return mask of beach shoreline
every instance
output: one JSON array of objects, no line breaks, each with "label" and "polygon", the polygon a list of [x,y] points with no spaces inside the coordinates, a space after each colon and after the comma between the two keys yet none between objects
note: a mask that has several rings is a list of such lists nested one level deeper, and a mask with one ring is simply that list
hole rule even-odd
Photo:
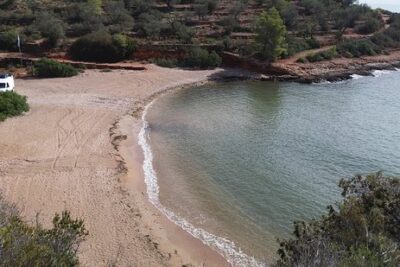
[{"label": "beach shoreline", "polygon": [[27,96],[32,110],[22,116],[11,118],[0,124],[0,189],[6,200],[16,203],[26,221],[34,223],[37,217],[44,226],[50,226],[54,214],[63,210],[70,210],[72,215],[84,219],[90,235],[80,248],[80,261],[85,266],[126,266],[132,263],[142,266],[180,266],[185,265],[228,266],[226,260],[216,252],[166,218],[148,199],[143,170],[143,152],[137,141],[142,124],[141,115],[146,105],[163,94],[182,88],[194,87],[212,82],[249,79],[260,80],[262,75],[236,69],[223,69],[196,71],[160,68],[154,65],[146,65],[146,70],[141,71],[123,70],[104,71],[98,70],[87,70],[76,77],[49,79],[16,79],[16,92]]},{"label": "beach shoreline", "polygon": [[[158,237],[159,246],[161,251],[165,251],[170,255],[175,251],[175,257],[170,257],[170,262],[175,266],[181,266],[189,263],[195,266],[230,266],[226,259],[210,247],[206,245],[199,239],[193,236],[167,217],[150,199],[148,193],[148,186],[145,182],[145,176],[143,164],[144,160],[144,153],[139,140],[140,132],[144,126],[143,115],[145,109],[154,103],[159,98],[169,93],[188,88],[193,88],[214,82],[215,80],[206,79],[191,83],[175,86],[158,91],[135,105],[130,115],[122,118],[119,122],[119,134],[127,133],[127,138],[119,144],[117,149],[125,160],[127,168],[127,179],[123,182],[127,188],[137,195],[142,197],[140,205],[142,210],[146,210],[143,217],[146,222],[154,226],[152,230],[154,236]],[[141,172],[137,171],[141,166]],[[134,134],[130,135],[133,129]],[[136,170],[132,173],[130,170]]]},{"label": "beach shoreline", "polygon": [[133,263],[139,266],[228,266],[226,260],[216,252],[203,244],[170,221],[148,202],[142,167],[143,155],[138,145],[137,139],[142,123],[139,115],[146,103],[165,92],[182,87],[199,85],[214,79],[226,71],[221,69],[201,71],[190,71],[160,68],[153,65],[147,65],[145,71],[120,70],[108,72],[88,70],[76,77],[64,79],[16,79],[16,92],[27,96],[32,111],[22,116],[9,119],[0,124],[0,132],[2,139],[0,146],[0,184],[1,192],[7,200],[16,204],[26,221],[34,223],[38,213],[40,222],[45,226],[50,226],[54,213],[69,210],[73,216],[83,218],[90,234],[79,250],[81,263],[85,266],[126,266]]}]

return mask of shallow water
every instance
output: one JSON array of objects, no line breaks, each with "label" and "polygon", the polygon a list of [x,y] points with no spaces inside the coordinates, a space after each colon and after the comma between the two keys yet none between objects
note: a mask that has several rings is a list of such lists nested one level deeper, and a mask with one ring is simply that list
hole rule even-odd
[{"label": "shallow water", "polygon": [[[359,173],[367,173],[382,170],[391,175],[400,175],[400,72],[378,72],[375,77],[359,77],[345,82],[307,85],[294,83],[234,82],[180,90],[162,97],[155,102],[147,113],[149,141],[154,159],[152,163],[157,174],[161,204],[180,218],[185,218],[195,236],[197,229],[203,229],[212,234],[233,241],[236,247],[223,244],[213,236],[199,235],[209,244],[216,243],[215,248],[226,252],[233,262],[240,253],[239,249],[261,262],[273,260],[277,245],[276,239],[288,237],[291,233],[293,220],[311,219],[324,213],[326,206],[340,199],[340,192],[337,186],[339,179]],[[237,263],[243,262],[239,256]],[[233,248],[239,253],[232,253]]]}]

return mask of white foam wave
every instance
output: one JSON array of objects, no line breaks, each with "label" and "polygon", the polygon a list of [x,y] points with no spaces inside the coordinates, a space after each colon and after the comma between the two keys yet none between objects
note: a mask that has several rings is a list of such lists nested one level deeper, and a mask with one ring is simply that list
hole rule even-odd
[{"label": "white foam wave", "polygon": [[357,80],[364,77],[364,76],[356,74],[352,74],[351,77],[353,80]]},{"label": "white foam wave", "polygon": [[379,77],[383,75],[383,74],[387,74],[391,72],[388,70],[374,70],[372,73],[373,76],[375,77]]},{"label": "white foam wave", "polygon": [[147,188],[147,192],[150,202],[166,216],[170,220],[194,237],[202,241],[206,245],[212,248],[220,254],[233,266],[240,267],[251,266],[258,267],[265,266],[265,264],[259,262],[253,257],[247,255],[231,241],[225,238],[219,237],[208,232],[203,229],[197,228],[186,220],[180,217],[162,205],[159,199],[159,189],[156,172],[153,166],[153,155],[150,144],[148,143],[149,135],[149,124],[146,120],[146,115],[149,108],[150,108],[154,101],[145,107],[142,117],[143,125],[139,134],[138,142],[142,149],[144,154],[143,168],[145,177],[145,181]]},{"label": "white foam wave", "polygon": [[321,81],[314,83],[317,84],[330,84],[333,83],[327,80],[321,80]]}]

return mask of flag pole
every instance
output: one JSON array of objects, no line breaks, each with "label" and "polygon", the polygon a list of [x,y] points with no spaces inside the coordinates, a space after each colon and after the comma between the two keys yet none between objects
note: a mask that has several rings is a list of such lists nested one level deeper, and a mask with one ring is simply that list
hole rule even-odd
[{"label": "flag pole", "polygon": [[20,36],[18,33],[17,40],[17,45],[19,50],[20,56],[20,60],[21,66],[23,65],[22,54],[21,47],[21,43]]}]

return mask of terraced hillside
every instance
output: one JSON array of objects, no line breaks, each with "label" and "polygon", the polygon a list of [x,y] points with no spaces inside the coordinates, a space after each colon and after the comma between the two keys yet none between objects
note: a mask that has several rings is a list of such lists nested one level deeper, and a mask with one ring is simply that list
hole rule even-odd
[{"label": "terraced hillside", "polygon": [[[260,44],[256,37],[262,33],[263,27],[257,31],[255,26],[263,11],[276,9],[285,28],[283,33],[285,40],[277,57],[268,58],[268,62],[276,59],[294,57],[303,61],[324,60],[339,56],[356,57],[360,55],[368,55],[381,54],[398,47],[400,42],[400,35],[394,27],[396,15],[384,10],[373,10],[365,5],[360,5],[351,0],[297,0],[293,1],[275,0],[169,0],[162,1],[147,0],[27,0],[2,0],[0,4],[0,50],[17,51],[16,39],[19,34],[22,41],[22,51],[49,56],[69,57],[69,47],[80,37],[93,33],[110,37],[102,42],[117,42],[119,47],[127,46],[127,42],[132,41],[121,60],[125,58],[153,60],[157,58],[165,59],[182,57],[193,47],[201,46],[219,53],[226,51],[248,58],[261,58],[258,48]],[[341,47],[325,57],[299,57],[294,55],[306,50],[319,51],[337,46]],[[354,45],[357,52],[351,51]],[[264,44],[270,41],[264,39]]]}]

